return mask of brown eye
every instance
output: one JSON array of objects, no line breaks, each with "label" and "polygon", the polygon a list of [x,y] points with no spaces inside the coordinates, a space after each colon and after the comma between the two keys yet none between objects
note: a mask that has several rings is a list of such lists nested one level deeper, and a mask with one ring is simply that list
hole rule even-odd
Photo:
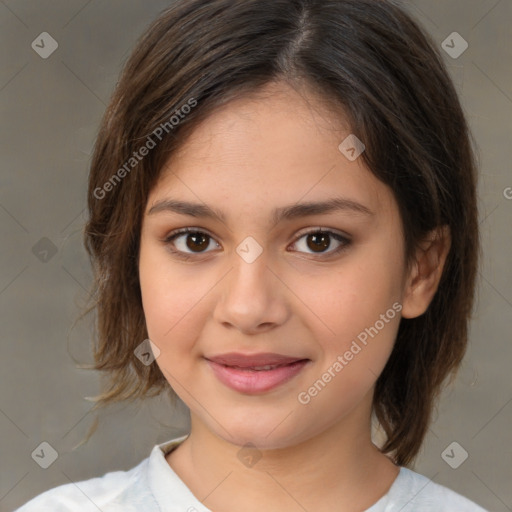
[{"label": "brown eye", "polygon": [[183,255],[198,254],[209,252],[211,252],[207,250],[213,240],[211,236],[203,232],[185,228],[168,236],[164,241],[166,244],[170,244],[174,253],[183,253]]},{"label": "brown eye", "polygon": [[329,235],[323,231],[318,233],[308,234],[307,237],[307,245],[311,250],[321,252],[329,248],[330,244],[331,244]]},{"label": "brown eye", "polygon": [[209,236],[203,233],[190,233],[186,235],[186,244],[189,249],[193,251],[197,250],[201,252],[208,247],[209,243]]},{"label": "brown eye", "polygon": [[[305,252],[310,254],[329,255],[337,254],[347,248],[350,244],[351,240],[337,233],[323,230],[317,230],[301,235],[294,244],[294,246],[298,247],[299,252]],[[333,246],[332,242],[333,238],[335,242],[333,250],[328,250]]]}]

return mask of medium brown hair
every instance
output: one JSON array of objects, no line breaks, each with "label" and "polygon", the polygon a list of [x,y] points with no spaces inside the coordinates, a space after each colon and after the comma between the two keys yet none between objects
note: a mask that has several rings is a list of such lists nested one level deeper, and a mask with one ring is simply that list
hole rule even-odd
[{"label": "medium brown hair", "polygon": [[[94,309],[97,313],[93,368],[106,373],[109,386],[96,398],[97,406],[159,394],[164,390],[175,396],[157,364],[145,365],[133,354],[135,349],[147,336],[138,277],[138,257],[142,220],[149,193],[159,178],[163,165],[199,123],[232,99],[243,97],[271,82],[283,80],[294,86],[303,83],[346,115],[353,133],[365,143],[364,162],[373,174],[392,189],[400,211],[408,267],[420,240],[432,229],[446,224],[451,229],[451,246],[438,289],[426,313],[414,319],[402,319],[392,353],[376,384],[372,409],[387,438],[380,451],[391,454],[397,465],[409,465],[417,455],[431,420],[432,412],[446,377],[455,375],[466,350],[469,318],[472,311],[479,250],[476,193],[476,160],[465,116],[436,44],[398,3],[388,0],[177,0],[154,21],[129,57],[105,114],[97,138],[89,176],[88,218],[83,237],[94,270],[92,304],[85,314]],[[158,144],[139,160],[130,160],[150,136]]]}]

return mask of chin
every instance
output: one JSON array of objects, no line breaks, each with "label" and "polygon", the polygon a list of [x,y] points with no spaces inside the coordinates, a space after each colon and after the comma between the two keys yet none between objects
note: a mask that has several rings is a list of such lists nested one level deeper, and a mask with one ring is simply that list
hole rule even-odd
[{"label": "chin", "polygon": [[299,433],[297,430],[297,422],[293,418],[293,413],[288,416],[282,414],[277,414],[269,415],[265,418],[262,413],[258,414],[253,412],[252,414],[242,414],[238,417],[218,418],[219,423],[210,424],[208,428],[225,441],[238,446],[243,447],[249,444],[261,450],[265,450],[286,448],[299,443],[308,437],[304,429],[305,425],[303,425]]}]

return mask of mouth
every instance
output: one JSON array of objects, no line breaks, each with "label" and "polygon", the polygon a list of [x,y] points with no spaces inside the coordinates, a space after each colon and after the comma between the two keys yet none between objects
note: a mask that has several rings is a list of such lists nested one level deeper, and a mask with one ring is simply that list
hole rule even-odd
[{"label": "mouth", "polygon": [[278,354],[265,353],[249,355],[231,353],[215,356],[205,357],[214,374],[221,383],[236,391],[247,394],[260,394],[271,390],[283,384],[300,373],[310,361],[309,359]]}]

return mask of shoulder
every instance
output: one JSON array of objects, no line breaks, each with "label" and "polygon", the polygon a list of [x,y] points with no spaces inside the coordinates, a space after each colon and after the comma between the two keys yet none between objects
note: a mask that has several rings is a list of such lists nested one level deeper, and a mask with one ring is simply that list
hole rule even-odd
[{"label": "shoulder", "polygon": [[394,512],[396,509],[405,512],[488,512],[486,510],[467,498],[446,487],[436,483],[425,476],[415,472],[402,466],[399,477],[390,490],[390,508],[386,508],[386,512]]},{"label": "shoulder", "polygon": [[[35,497],[14,512],[74,512],[78,510],[82,512],[97,512],[132,511],[139,501],[144,500],[147,488],[145,479],[148,460],[147,458],[128,471],[120,471],[108,472],[102,476],[76,482],[67,483],[51,489]],[[152,510],[147,506],[144,510]]]}]

